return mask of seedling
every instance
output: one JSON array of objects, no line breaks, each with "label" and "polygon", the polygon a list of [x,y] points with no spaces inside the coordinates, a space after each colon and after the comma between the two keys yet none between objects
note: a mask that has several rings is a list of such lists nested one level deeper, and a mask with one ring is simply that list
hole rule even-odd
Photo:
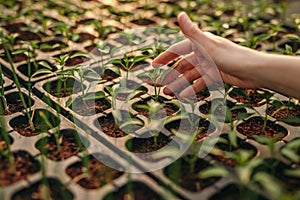
[{"label": "seedling", "polygon": [[2,115],[6,113],[7,113],[8,109],[8,106],[6,98],[4,92],[5,91],[4,88],[4,83],[3,76],[2,67],[0,63],[0,88],[1,86],[0,91],[0,115]]}]

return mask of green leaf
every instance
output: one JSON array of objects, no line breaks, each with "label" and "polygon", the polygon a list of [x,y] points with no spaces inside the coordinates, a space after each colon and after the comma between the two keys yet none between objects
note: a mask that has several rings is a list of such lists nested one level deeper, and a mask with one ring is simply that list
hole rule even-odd
[{"label": "green leaf", "polygon": [[34,77],[40,74],[55,74],[55,73],[48,69],[40,69],[38,70],[34,73],[33,73],[31,77],[33,78]]},{"label": "green leaf", "polygon": [[270,175],[265,172],[258,172],[260,173],[256,173],[253,177],[253,180],[257,182],[267,191],[268,191],[268,194],[272,196],[277,199],[277,198],[281,196],[282,192],[282,188],[278,181],[274,177]]},{"label": "green leaf", "polygon": [[231,144],[235,147],[238,147],[237,140],[236,132],[234,131],[229,131],[228,135],[230,143]]},{"label": "green leaf", "polygon": [[75,99],[71,96],[72,97],[67,98],[69,99],[67,100],[65,105],[66,107],[70,107],[73,103]]},{"label": "green leaf", "polygon": [[214,167],[207,168],[199,172],[198,175],[199,178],[204,179],[214,177],[227,177],[231,174],[229,172],[225,167],[221,166],[212,166]]},{"label": "green leaf", "polygon": [[296,116],[295,117],[291,117],[279,120],[286,123],[300,123],[300,117]]},{"label": "green leaf", "polygon": [[284,148],[281,150],[281,154],[286,157],[292,161],[296,163],[300,163],[300,159],[298,153],[297,155],[296,151],[293,150],[288,148]]}]

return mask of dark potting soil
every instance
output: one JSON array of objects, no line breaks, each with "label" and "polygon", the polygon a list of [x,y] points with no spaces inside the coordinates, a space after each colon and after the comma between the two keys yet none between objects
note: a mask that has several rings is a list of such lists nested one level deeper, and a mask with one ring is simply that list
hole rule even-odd
[{"label": "dark potting soil", "polygon": [[[11,51],[10,53],[12,60],[12,62],[15,63],[23,61],[26,61],[27,59],[27,55],[24,53],[23,53],[12,55]],[[7,56],[6,55],[6,54],[2,55],[0,57],[7,62],[9,62],[9,60]]]},{"label": "dark potting soil", "polygon": [[189,156],[182,157],[177,160],[170,165],[165,168],[164,169],[164,174],[171,180],[175,183],[179,185],[187,190],[194,192],[198,192],[204,189],[205,188],[210,186],[216,182],[219,178],[211,177],[213,178],[202,179],[198,177],[199,172],[211,166],[208,162],[202,159],[199,159],[195,160],[193,165],[187,161],[193,159],[190,154]]},{"label": "dark potting soil", "polygon": [[230,184],[219,191],[209,198],[209,200],[254,200],[252,199],[259,200],[268,200],[268,199],[259,194],[244,186],[240,187],[239,186],[234,184]]},{"label": "dark potting soil", "polygon": [[[224,120],[224,116],[225,118],[225,122],[228,123],[229,121],[228,117],[225,114],[225,109],[226,109],[230,109],[230,108],[234,107],[235,103],[232,102],[227,100],[226,103],[226,108],[225,107],[224,105],[224,109],[221,103],[221,105],[216,107],[216,109],[213,113],[216,117],[220,117],[217,119]],[[210,102],[206,102],[206,103],[199,106],[199,111],[204,114],[208,114],[211,113],[211,104],[213,104],[209,101]],[[246,113],[247,112],[246,109],[242,108],[240,108],[231,111],[233,120],[236,120],[238,115],[238,114],[242,113]]]},{"label": "dark potting soil", "polygon": [[[171,138],[167,136],[162,133],[155,133],[159,135],[155,136],[154,136],[142,138],[135,138],[131,139],[126,142],[126,146],[128,150],[134,153],[142,153],[142,154],[138,154],[138,156],[145,160],[152,161],[157,160],[159,159],[153,159],[151,156],[151,152],[154,152],[162,148],[167,145],[168,145],[171,140]],[[148,135],[154,135],[149,132]],[[150,153],[148,154],[143,154],[144,153]]]},{"label": "dark potting soil", "polygon": [[11,170],[11,165],[9,160],[8,157],[1,155],[0,158],[0,186],[7,186],[12,184],[20,180],[24,180],[25,179],[32,174],[33,174],[39,171],[40,167],[40,166],[39,162],[32,157],[28,152],[19,150],[12,153],[14,158],[14,163],[15,171]]},{"label": "dark potting soil", "polygon": [[81,32],[83,33],[79,33],[79,38],[76,42],[80,43],[84,42],[88,40],[94,40],[96,37],[94,35],[87,33]]},{"label": "dark potting soil", "polygon": [[173,121],[165,125],[165,128],[170,131],[172,132],[172,128],[173,129],[177,131],[181,131],[187,134],[190,134],[190,136],[197,131],[201,130],[199,134],[195,137],[195,141],[199,141],[200,140],[211,133],[215,131],[216,128],[211,124],[210,123],[208,120],[202,119],[201,120],[199,116],[195,116],[198,118],[196,122],[195,120],[195,123],[198,122],[198,124],[197,126],[193,126],[188,119],[184,119],[178,120]]},{"label": "dark potting soil", "polygon": [[[15,113],[18,112],[22,112],[20,111],[24,110],[24,107],[21,100],[20,96],[18,92],[13,92],[6,95],[5,96],[7,103],[8,108],[4,114],[6,115],[10,115]],[[29,98],[26,94],[22,93],[23,96],[26,104],[28,107],[29,103]],[[31,105],[33,105],[34,104],[34,100],[31,99]]]},{"label": "dark potting soil", "polygon": [[[67,78],[64,83],[61,79],[60,81],[60,79],[45,83],[43,86],[44,89],[53,96],[61,98],[63,97],[67,97],[73,94],[75,94],[81,91],[81,85],[79,82],[72,78]],[[65,88],[64,84],[65,82],[66,86]],[[85,86],[84,87],[85,89]]]},{"label": "dark potting soil", "polygon": [[82,98],[78,97],[73,103],[70,107],[73,111],[80,115],[85,116],[90,116],[104,111],[110,108],[111,108],[111,104],[104,98],[92,100],[83,100]]},{"label": "dark potting soil", "polygon": [[[61,200],[71,200],[74,198],[72,193],[66,188],[66,186],[56,179],[52,178],[48,178],[44,181],[46,182],[40,181],[39,181],[17,192],[12,196],[12,200],[42,200],[46,199]],[[48,191],[49,196],[46,196],[46,195]]]},{"label": "dark potting soil", "polygon": [[104,197],[104,200],[130,200],[128,199],[137,200],[141,200],[139,199],[148,200],[162,200],[163,198],[151,189],[148,186],[141,182],[129,182],[124,186],[120,188],[116,191],[112,193],[111,193]]},{"label": "dark potting soil", "polygon": [[[66,169],[66,172],[72,179],[77,178],[85,173],[90,173],[87,176],[80,178],[77,182],[79,185],[87,189],[96,189],[104,186],[104,185],[112,182],[123,174],[123,172],[111,168],[103,164],[93,157],[90,157],[88,160],[87,165],[80,161],[73,164]],[[86,167],[88,167],[88,170],[86,170]]]},{"label": "dark potting soil", "polygon": [[278,179],[283,184],[281,184],[286,191],[290,192],[294,192],[299,191],[300,179],[299,177],[293,176],[288,174],[287,171],[292,170],[298,170],[296,169],[291,167],[279,160],[272,158],[268,158],[264,160],[264,164],[255,169],[256,171],[253,173],[259,172],[263,172],[268,173]]},{"label": "dark potting soil", "polygon": [[247,104],[250,104],[255,107],[261,106],[266,103],[264,102],[260,102],[264,99],[257,91],[259,90],[253,89],[241,89],[246,95],[247,97],[240,95],[237,94],[232,92],[228,93],[230,94],[228,95],[234,99],[235,99],[239,102]]},{"label": "dark potting soil", "polygon": [[[237,138],[237,147],[230,145],[230,142],[227,134],[222,134],[221,137],[228,141],[226,142],[228,143],[222,143],[224,142],[218,143],[216,143],[216,147],[224,151],[229,152],[237,153],[241,150],[251,151],[253,157],[257,154],[257,150],[254,146],[239,138]],[[225,165],[230,167],[234,167],[238,165],[238,162],[235,160],[231,158],[229,158],[225,156],[220,155],[216,155],[210,154],[211,156],[217,160]]]},{"label": "dark potting soil", "polygon": [[[55,161],[59,161],[64,160],[72,156],[77,155],[82,149],[83,151],[83,145],[80,140],[80,139],[77,135],[76,131],[66,129],[68,130],[62,130],[59,134],[58,132],[60,138],[56,139],[55,135],[53,133],[51,136],[44,138],[40,139],[36,144],[36,146],[41,152],[45,151],[46,155],[46,157],[50,159]],[[56,141],[59,140],[58,142]]]},{"label": "dark potting soil", "polygon": [[[160,103],[164,103],[163,109],[160,109],[156,114],[155,112],[155,116],[150,116],[154,119],[159,119],[163,118],[167,116],[170,116],[177,112],[179,109],[179,107],[172,103],[165,103],[163,102],[168,100],[162,97],[159,97],[158,102]],[[144,99],[143,100],[133,104],[133,108],[140,114],[145,116],[145,117],[149,118],[151,113],[146,109],[138,108],[138,105],[147,105],[147,102],[151,100],[151,97]]]},{"label": "dark potting soil", "polygon": [[264,121],[261,117],[253,117],[245,121],[237,126],[237,130],[242,134],[246,136],[249,138],[253,139],[252,135],[260,135],[269,137],[271,139],[276,138],[274,137],[280,136],[279,140],[282,140],[287,134],[288,133],[286,129],[283,127],[279,125],[274,122],[270,121],[268,121],[266,126],[265,131],[263,131],[263,127]]},{"label": "dark potting soil", "polygon": [[[38,109],[34,111],[34,115],[32,120],[34,127],[34,131],[32,128],[29,123],[28,117],[24,115],[20,116],[14,118],[9,122],[11,127],[21,135],[27,137],[35,136],[54,127],[58,126],[60,122],[60,120],[53,114],[50,111],[41,109]],[[45,115],[52,127],[49,127],[49,124],[44,121],[45,120],[40,117],[40,112],[41,112]]]},{"label": "dark potting soil", "polygon": [[[270,116],[271,116],[277,120],[281,121],[282,120],[289,118],[298,117],[300,117],[300,109],[295,107],[285,108],[287,109],[282,109],[278,111],[276,110],[279,109],[275,107],[271,107],[267,110],[267,114]],[[300,123],[292,122],[284,122],[286,123],[295,126],[300,126]]]},{"label": "dark potting soil", "polygon": [[[127,130],[130,134],[131,133],[141,128],[141,126],[137,125],[129,125],[122,130],[118,127],[119,121],[117,125],[114,117],[111,112],[110,114],[107,115],[99,118],[98,119],[96,123],[98,122],[101,127],[101,130],[106,134],[111,137],[117,137],[115,138],[122,137],[123,137],[127,135]],[[120,122],[120,125],[125,122],[124,120],[124,122]],[[126,115],[125,119],[125,121],[127,117],[130,117]],[[129,116],[131,117],[133,117],[133,116]]]}]

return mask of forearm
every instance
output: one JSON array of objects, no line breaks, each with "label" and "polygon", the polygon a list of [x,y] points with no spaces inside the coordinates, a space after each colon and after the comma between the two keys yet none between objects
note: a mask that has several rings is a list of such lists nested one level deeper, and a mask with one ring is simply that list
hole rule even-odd
[{"label": "forearm", "polygon": [[261,54],[261,58],[256,61],[255,65],[252,69],[252,76],[255,82],[261,87],[273,90],[280,93],[296,98],[300,99],[300,57],[286,56],[282,55],[266,54]]}]

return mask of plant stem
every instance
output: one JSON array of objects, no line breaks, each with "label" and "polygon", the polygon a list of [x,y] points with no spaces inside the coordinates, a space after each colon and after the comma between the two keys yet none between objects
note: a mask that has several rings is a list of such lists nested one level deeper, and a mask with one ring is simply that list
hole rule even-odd
[{"label": "plant stem", "polygon": [[11,68],[13,72],[13,75],[15,82],[22,104],[24,107],[26,111],[26,113],[31,130],[34,131],[35,129],[34,125],[32,120],[31,113],[32,112],[28,111],[28,108],[24,98],[23,93],[22,93],[20,84],[16,73],[15,67],[12,60],[9,50],[8,50],[6,45],[4,45],[5,52],[9,61]]}]

